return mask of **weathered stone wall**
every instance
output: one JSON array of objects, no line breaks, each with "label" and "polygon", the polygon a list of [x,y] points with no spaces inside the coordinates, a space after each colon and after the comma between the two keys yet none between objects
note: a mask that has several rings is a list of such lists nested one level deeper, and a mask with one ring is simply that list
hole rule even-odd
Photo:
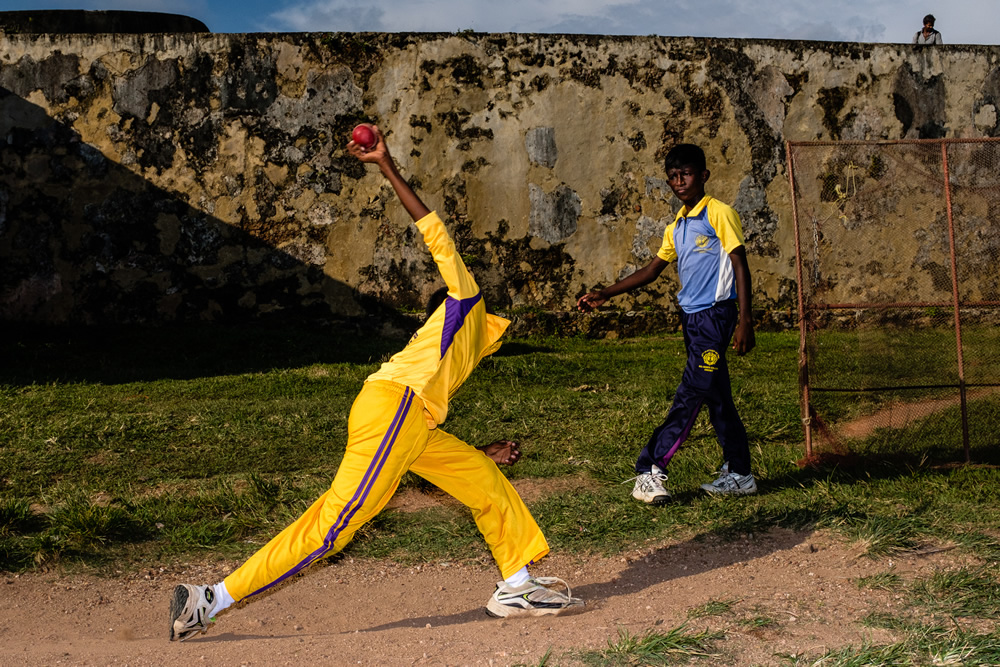
[{"label": "weathered stone wall", "polygon": [[650,260],[678,204],[663,179],[662,156],[677,141],[698,142],[708,153],[712,175],[708,192],[733,204],[743,217],[760,320],[789,323],[794,305],[794,250],[784,140],[1000,136],[1000,47],[943,47],[641,37],[431,34],[293,34],[289,35],[0,35],[0,231],[0,317],[13,321],[149,323],[190,320],[236,320],[277,315],[330,319],[395,309],[417,309],[438,284],[433,265],[395,197],[375,170],[355,162],[342,150],[352,126],[362,119],[380,124],[402,169],[430,205],[446,216],[460,249],[496,308],[517,314],[521,324],[573,329],[618,326],[627,331],[669,324],[676,279],[671,271],[648,288],[611,302],[634,315],[614,321],[571,314],[577,296],[628,274]]}]

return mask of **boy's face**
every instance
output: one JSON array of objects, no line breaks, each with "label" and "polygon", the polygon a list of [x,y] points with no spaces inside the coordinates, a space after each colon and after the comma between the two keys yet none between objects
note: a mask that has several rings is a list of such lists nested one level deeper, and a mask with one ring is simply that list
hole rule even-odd
[{"label": "boy's face", "polygon": [[711,173],[707,170],[697,170],[694,166],[686,165],[680,167],[668,169],[666,173],[669,186],[680,201],[689,206],[695,205],[704,197],[705,185]]}]

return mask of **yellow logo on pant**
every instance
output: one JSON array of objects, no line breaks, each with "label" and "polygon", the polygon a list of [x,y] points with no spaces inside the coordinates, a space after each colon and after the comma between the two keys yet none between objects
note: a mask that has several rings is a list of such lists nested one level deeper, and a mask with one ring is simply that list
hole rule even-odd
[{"label": "yellow logo on pant", "polygon": [[716,371],[716,366],[721,356],[715,351],[710,349],[703,352],[701,356],[702,356],[703,365],[698,368],[710,372]]}]

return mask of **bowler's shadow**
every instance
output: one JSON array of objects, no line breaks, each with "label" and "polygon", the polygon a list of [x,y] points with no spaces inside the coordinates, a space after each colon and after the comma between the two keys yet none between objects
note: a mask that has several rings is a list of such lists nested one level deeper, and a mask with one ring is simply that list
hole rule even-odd
[{"label": "bowler's shadow", "polygon": [[[572,595],[583,599],[586,604],[580,611],[571,611],[572,614],[584,614],[599,607],[604,601],[618,596],[635,594],[651,587],[715,570],[720,570],[736,564],[764,557],[775,552],[790,549],[801,543],[804,533],[787,530],[773,530],[746,540],[733,539],[726,530],[702,534],[681,543],[660,547],[643,557],[633,561],[618,575],[608,581],[572,586]],[[490,620],[481,606],[466,611],[445,615],[432,615],[398,620],[361,630],[366,633],[401,628],[436,627]],[[671,604],[669,598],[664,598],[664,606]]]}]

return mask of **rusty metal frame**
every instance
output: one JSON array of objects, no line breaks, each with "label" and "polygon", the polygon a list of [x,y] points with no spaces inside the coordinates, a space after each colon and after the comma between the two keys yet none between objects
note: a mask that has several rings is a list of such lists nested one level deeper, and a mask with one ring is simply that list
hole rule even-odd
[{"label": "rusty metal frame", "polygon": [[[869,388],[862,391],[921,388],[957,388],[959,392],[961,413],[963,446],[966,464],[971,461],[967,396],[968,385],[965,378],[961,307],[1000,307],[1000,301],[989,300],[963,303],[960,298],[951,186],[948,159],[948,145],[953,144],[1000,143],[1000,137],[977,138],[907,139],[878,141],[786,141],[786,160],[791,198],[795,243],[798,310],[800,340],[798,377],[800,390],[800,410],[807,458],[813,457],[812,408],[810,402],[811,389],[808,372],[807,321],[805,314],[808,310],[868,309],[910,307],[939,307],[952,309],[957,353],[958,384],[933,385],[920,387],[904,386]],[[900,144],[941,145],[943,180],[947,213],[952,297],[951,302],[925,302],[806,304],[803,283],[803,268],[794,163],[794,147],[835,146],[874,146]]]}]

